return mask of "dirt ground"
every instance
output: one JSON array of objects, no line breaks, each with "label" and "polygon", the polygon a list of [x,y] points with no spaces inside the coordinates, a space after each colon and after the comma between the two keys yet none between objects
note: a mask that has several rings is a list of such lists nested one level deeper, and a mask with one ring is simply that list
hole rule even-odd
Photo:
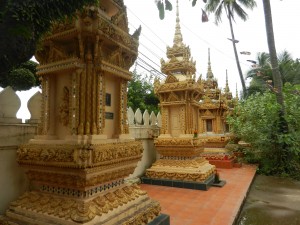
[{"label": "dirt ground", "polygon": [[239,217],[237,221],[236,225],[300,225],[300,182],[285,178],[272,177],[270,176],[256,175],[250,189],[244,205],[242,209]]}]

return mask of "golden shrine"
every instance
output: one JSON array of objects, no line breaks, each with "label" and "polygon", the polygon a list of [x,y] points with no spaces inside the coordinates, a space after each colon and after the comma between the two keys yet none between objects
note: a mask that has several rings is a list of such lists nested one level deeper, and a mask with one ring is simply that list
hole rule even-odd
[{"label": "golden shrine", "polygon": [[167,75],[165,81],[160,82],[157,78],[154,83],[154,91],[158,95],[160,102],[160,108],[162,116],[162,125],[160,134],[155,141],[155,147],[160,157],[146,172],[145,177],[142,179],[144,183],[155,184],[178,187],[182,187],[207,190],[213,181],[215,172],[215,165],[210,164],[206,158],[221,157],[229,158],[232,157],[224,148],[230,138],[230,134],[225,120],[227,114],[234,105],[236,101],[230,92],[227,79],[224,91],[218,88],[218,83],[212,72],[210,58],[210,52],[208,52],[208,67],[206,79],[202,79],[201,75],[196,81],[195,71],[196,73],[195,62],[191,57],[190,48],[184,44],[181,32],[178,5],[177,1],[176,23],[174,39],[172,47],[167,47],[167,56],[168,60],[161,59],[161,71]]},{"label": "golden shrine", "polygon": [[55,23],[51,31],[42,41],[36,57],[40,63],[38,74],[42,81],[42,121],[38,129],[38,135],[28,143],[19,147],[17,154],[17,162],[25,169],[30,182],[30,189],[18,199],[12,203],[6,213],[7,224],[38,224],[42,225],[59,224],[67,225],[80,224],[104,224],[127,225],[156,224],[155,221],[165,221],[159,224],[169,224],[169,217],[160,213],[161,208],[159,203],[149,198],[146,192],[140,189],[138,185],[124,183],[124,178],[131,174],[134,170],[143,150],[142,144],[129,137],[127,118],[127,83],[131,78],[130,68],[137,57],[140,28],[130,36],[128,26],[126,8],[122,0],[101,0],[98,6],[87,7],[78,13],[75,19],[62,23]]}]

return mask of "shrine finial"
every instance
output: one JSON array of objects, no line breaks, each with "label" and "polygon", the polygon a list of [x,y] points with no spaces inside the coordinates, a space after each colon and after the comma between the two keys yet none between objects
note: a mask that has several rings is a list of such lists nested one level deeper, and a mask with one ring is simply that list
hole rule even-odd
[{"label": "shrine finial", "polygon": [[180,24],[179,11],[179,7],[178,0],[176,2],[176,21],[175,32],[174,39],[173,41],[174,45],[179,45],[181,44],[183,40],[181,30]]},{"label": "shrine finial", "polygon": [[228,79],[227,68],[226,71],[226,81],[225,90],[224,88],[225,93],[231,92],[230,91],[230,89],[228,83]]},{"label": "shrine finial", "polygon": [[214,76],[213,75],[211,67],[210,54],[210,48],[208,48],[208,64],[207,75],[207,79],[213,79]]}]

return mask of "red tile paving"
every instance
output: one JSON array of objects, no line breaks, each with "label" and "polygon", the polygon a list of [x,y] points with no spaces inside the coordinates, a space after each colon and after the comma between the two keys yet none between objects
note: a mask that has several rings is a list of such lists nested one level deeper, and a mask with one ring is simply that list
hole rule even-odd
[{"label": "red tile paving", "polygon": [[146,190],[151,198],[160,202],[162,209],[162,213],[167,214],[170,216],[171,225],[232,225],[247,194],[248,190],[255,175],[256,166],[250,165],[244,165],[240,168],[224,169],[218,169],[221,180],[226,180],[226,184],[223,188],[213,187],[206,191],[178,188],[143,184],[141,184],[142,189]]}]

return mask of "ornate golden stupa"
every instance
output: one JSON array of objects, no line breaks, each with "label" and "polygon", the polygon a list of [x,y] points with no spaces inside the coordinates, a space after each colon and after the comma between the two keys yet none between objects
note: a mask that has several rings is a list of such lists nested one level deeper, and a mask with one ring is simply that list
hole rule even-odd
[{"label": "ornate golden stupa", "polygon": [[160,100],[160,106],[162,117],[162,125],[160,135],[155,141],[155,146],[160,157],[146,172],[145,177],[141,180],[145,183],[207,190],[213,181],[215,172],[215,165],[223,167],[223,163],[233,165],[234,158],[231,153],[224,148],[230,139],[229,127],[226,124],[226,116],[232,109],[237,101],[237,97],[233,99],[228,84],[228,78],[226,73],[226,86],[223,91],[218,87],[218,83],[212,72],[210,57],[210,51],[208,51],[208,66],[206,80],[201,75],[197,81],[194,73],[196,72],[195,63],[191,57],[190,48],[184,44],[181,32],[178,5],[177,0],[176,25],[174,38],[172,47],[167,47],[167,56],[168,60],[161,60],[161,71],[167,75],[166,81],[161,82],[157,79],[154,84],[154,90]]},{"label": "ornate golden stupa", "polygon": [[161,158],[154,163],[151,168],[146,170],[146,176],[142,180],[146,183],[158,184],[207,190],[208,186],[214,180],[215,166],[210,164],[207,160],[199,155],[203,152],[205,141],[199,138],[198,134],[200,118],[199,111],[201,99],[204,97],[204,84],[195,80],[195,62],[191,57],[190,48],[184,44],[181,32],[179,16],[178,1],[177,2],[176,23],[174,39],[172,47],[167,47],[167,61],[161,59],[161,71],[167,75],[166,81],[162,82],[155,80],[154,89],[160,100],[160,105],[162,117],[161,135],[155,141],[155,146]]},{"label": "ornate golden stupa", "polygon": [[219,168],[231,168],[234,166],[235,158],[232,152],[225,148],[226,145],[232,137],[232,135],[229,131],[229,127],[226,123],[226,117],[232,110],[237,103],[238,97],[236,94],[236,98],[233,98],[229,88],[227,70],[226,73],[226,84],[224,90],[219,89],[217,80],[214,77],[211,66],[210,57],[210,52],[208,52],[208,66],[207,75],[205,80],[200,77],[198,81],[203,87],[203,96],[199,103],[199,137],[205,140],[205,147],[203,153],[200,155],[204,157],[212,164]]},{"label": "ornate golden stupa", "polygon": [[50,33],[42,40],[40,49],[35,55],[40,64],[37,72],[42,81],[42,117],[37,136],[28,143],[19,147],[17,154],[17,162],[25,169],[30,182],[30,189],[18,199],[12,203],[6,213],[5,219],[7,224],[38,224],[42,225],[59,224],[65,225],[84,224],[124,224],[136,225],[147,224],[162,220],[169,225],[168,216],[160,214],[160,204],[150,199],[145,191],[141,190],[139,186],[125,183],[123,179],[133,172],[137,163],[141,158],[142,144],[130,138],[128,131],[127,116],[127,83],[131,78],[130,68],[136,59],[138,52],[138,40],[140,29],[133,34],[129,35],[126,8],[122,0],[101,0],[98,6],[87,7],[78,13],[75,19],[62,23],[55,23]]}]

